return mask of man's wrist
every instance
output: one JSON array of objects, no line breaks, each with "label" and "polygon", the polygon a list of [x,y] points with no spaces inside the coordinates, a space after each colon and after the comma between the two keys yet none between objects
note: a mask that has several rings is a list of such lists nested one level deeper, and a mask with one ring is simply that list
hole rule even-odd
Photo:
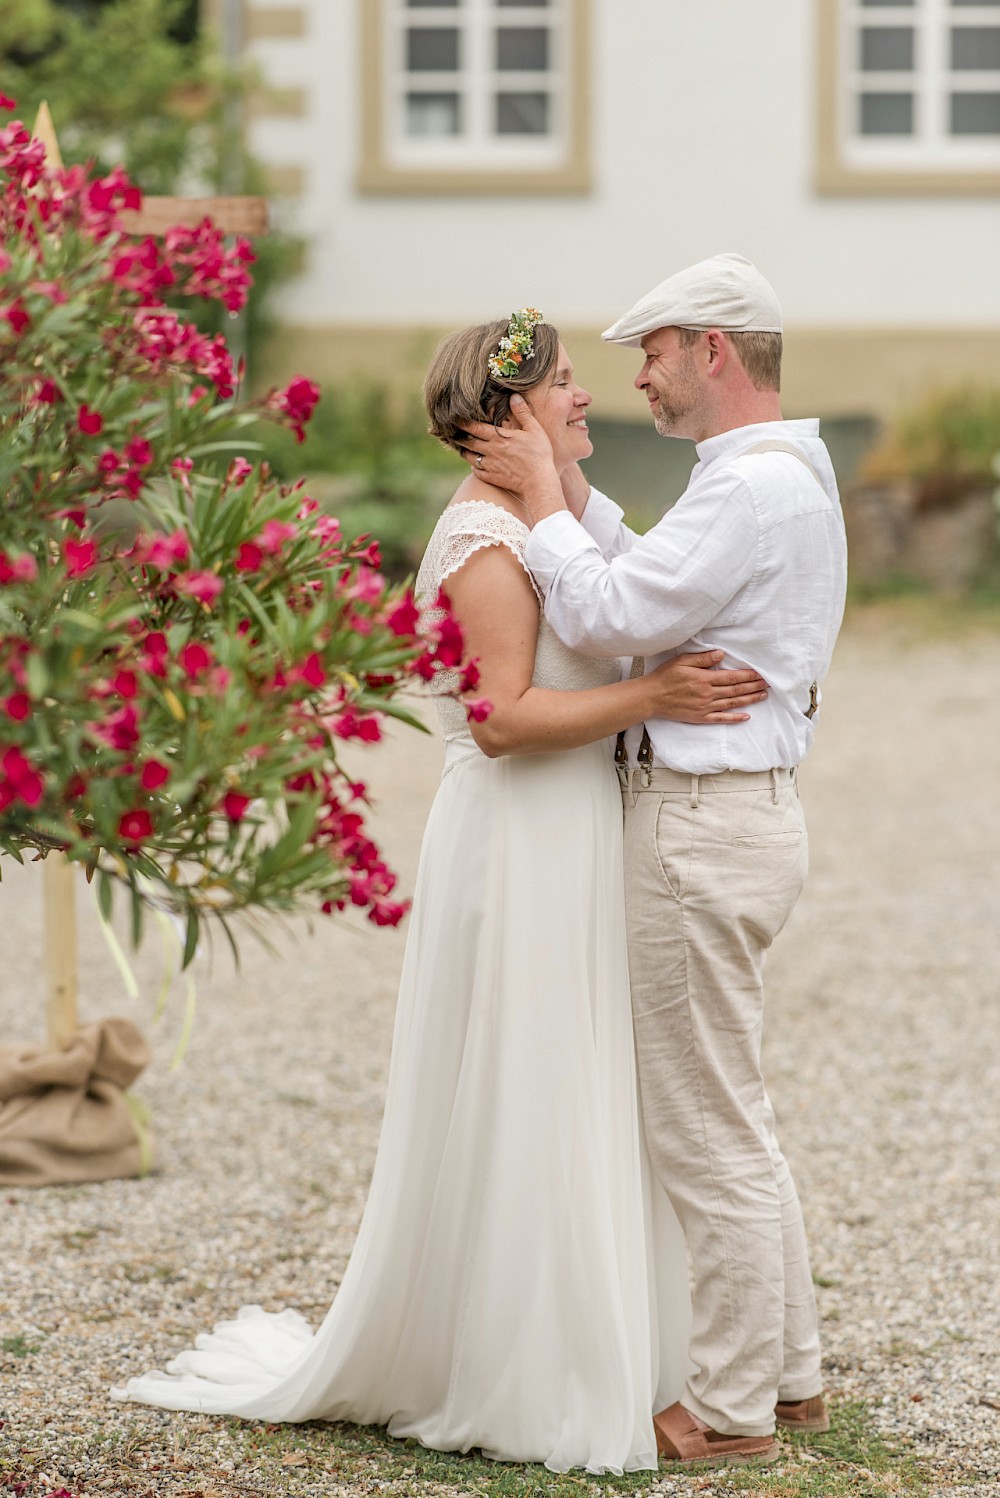
[{"label": "man's wrist", "polygon": [[529,481],[522,492],[522,497],[531,513],[533,521],[537,522],[553,514],[569,511],[558,476],[553,473],[551,476]]}]

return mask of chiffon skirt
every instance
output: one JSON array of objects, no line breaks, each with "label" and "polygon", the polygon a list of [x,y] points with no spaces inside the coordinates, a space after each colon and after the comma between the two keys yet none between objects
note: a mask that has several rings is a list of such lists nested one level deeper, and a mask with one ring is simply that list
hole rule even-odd
[{"label": "chiffon skirt", "polygon": [[620,796],[605,743],[567,752],[489,760],[465,737],[448,742],[443,778],[426,828],[402,972],[385,1113],[370,1193],[353,1254],[328,1315],[315,1333],[297,1312],[245,1307],[160,1371],[132,1379],[116,1396],[161,1407],[281,1421],[339,1420],[386,1425],[390,1433],[445,1451],[478,1448],[498,1459],[615,1472],[658,1465],[651,1414],[679,1396],[687,1374],[688,1281],[682,1236],[667,1199],[651,1179],[639,1122],[625,944]]}]

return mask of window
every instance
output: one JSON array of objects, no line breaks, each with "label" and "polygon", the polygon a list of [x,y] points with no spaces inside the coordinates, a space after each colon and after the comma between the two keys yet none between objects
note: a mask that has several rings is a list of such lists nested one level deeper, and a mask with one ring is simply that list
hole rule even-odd
[{"label": "window", "polygon": [[467,191],[580,190],[587,186],[586,55],[589,0],[361,0],[364,50],[364,133],[360,187],[377,191]]},{"label": "window", "polygon": [[1000,187],[1000,0],[820,0],[820,185],[833,190],[910,190],[994,192]]}]

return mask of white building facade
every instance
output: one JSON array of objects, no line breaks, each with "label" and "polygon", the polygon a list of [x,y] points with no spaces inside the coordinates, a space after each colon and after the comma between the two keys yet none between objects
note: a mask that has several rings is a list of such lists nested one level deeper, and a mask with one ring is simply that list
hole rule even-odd
[{"label": "white building facade", "polygon": [[885,415],[928,389],[970,380],[1000,382],[1000,0],[267,0],[217,0],[207,9],[217,25],[237,5],[244,47],[261,80],[248,125],[251,147],[272,174],[279,220],[304,241],[303,270],[282,292],[278,362],[324,377],[364,370],[395,379],[421,362],[441,331],[532,304],[561,327],[578,369],[607,416],[644,418],[629,353],[601,345],[598,333],[649,287],[683,265],[724,249],[752,257],[777,288],[786,317],[786,414]]}]

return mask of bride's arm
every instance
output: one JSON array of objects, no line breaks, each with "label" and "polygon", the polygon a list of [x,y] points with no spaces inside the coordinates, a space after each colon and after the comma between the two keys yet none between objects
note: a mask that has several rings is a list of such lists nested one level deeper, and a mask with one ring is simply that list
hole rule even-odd
[{"label": "bride's arm", "polygon": [[469,725],[477,745],[490,757],[573,748],[599,740],[646,719],[667,718],[688,722],[741,722],[747,713],[731,710],[734,702],[742,707],[767,695],[762,682],[751,672],[705,670],[721,652],[677,658],[644,677],[580,691],[545,690],[531,685],[540,617],[538,604],[526,573],[505,546],[489,546],[474,553],[446,582],[454,614],[463,629],[468,653],[479,660],[481,679],[476,692],[492,701],[493,711],[485,721]]}]

